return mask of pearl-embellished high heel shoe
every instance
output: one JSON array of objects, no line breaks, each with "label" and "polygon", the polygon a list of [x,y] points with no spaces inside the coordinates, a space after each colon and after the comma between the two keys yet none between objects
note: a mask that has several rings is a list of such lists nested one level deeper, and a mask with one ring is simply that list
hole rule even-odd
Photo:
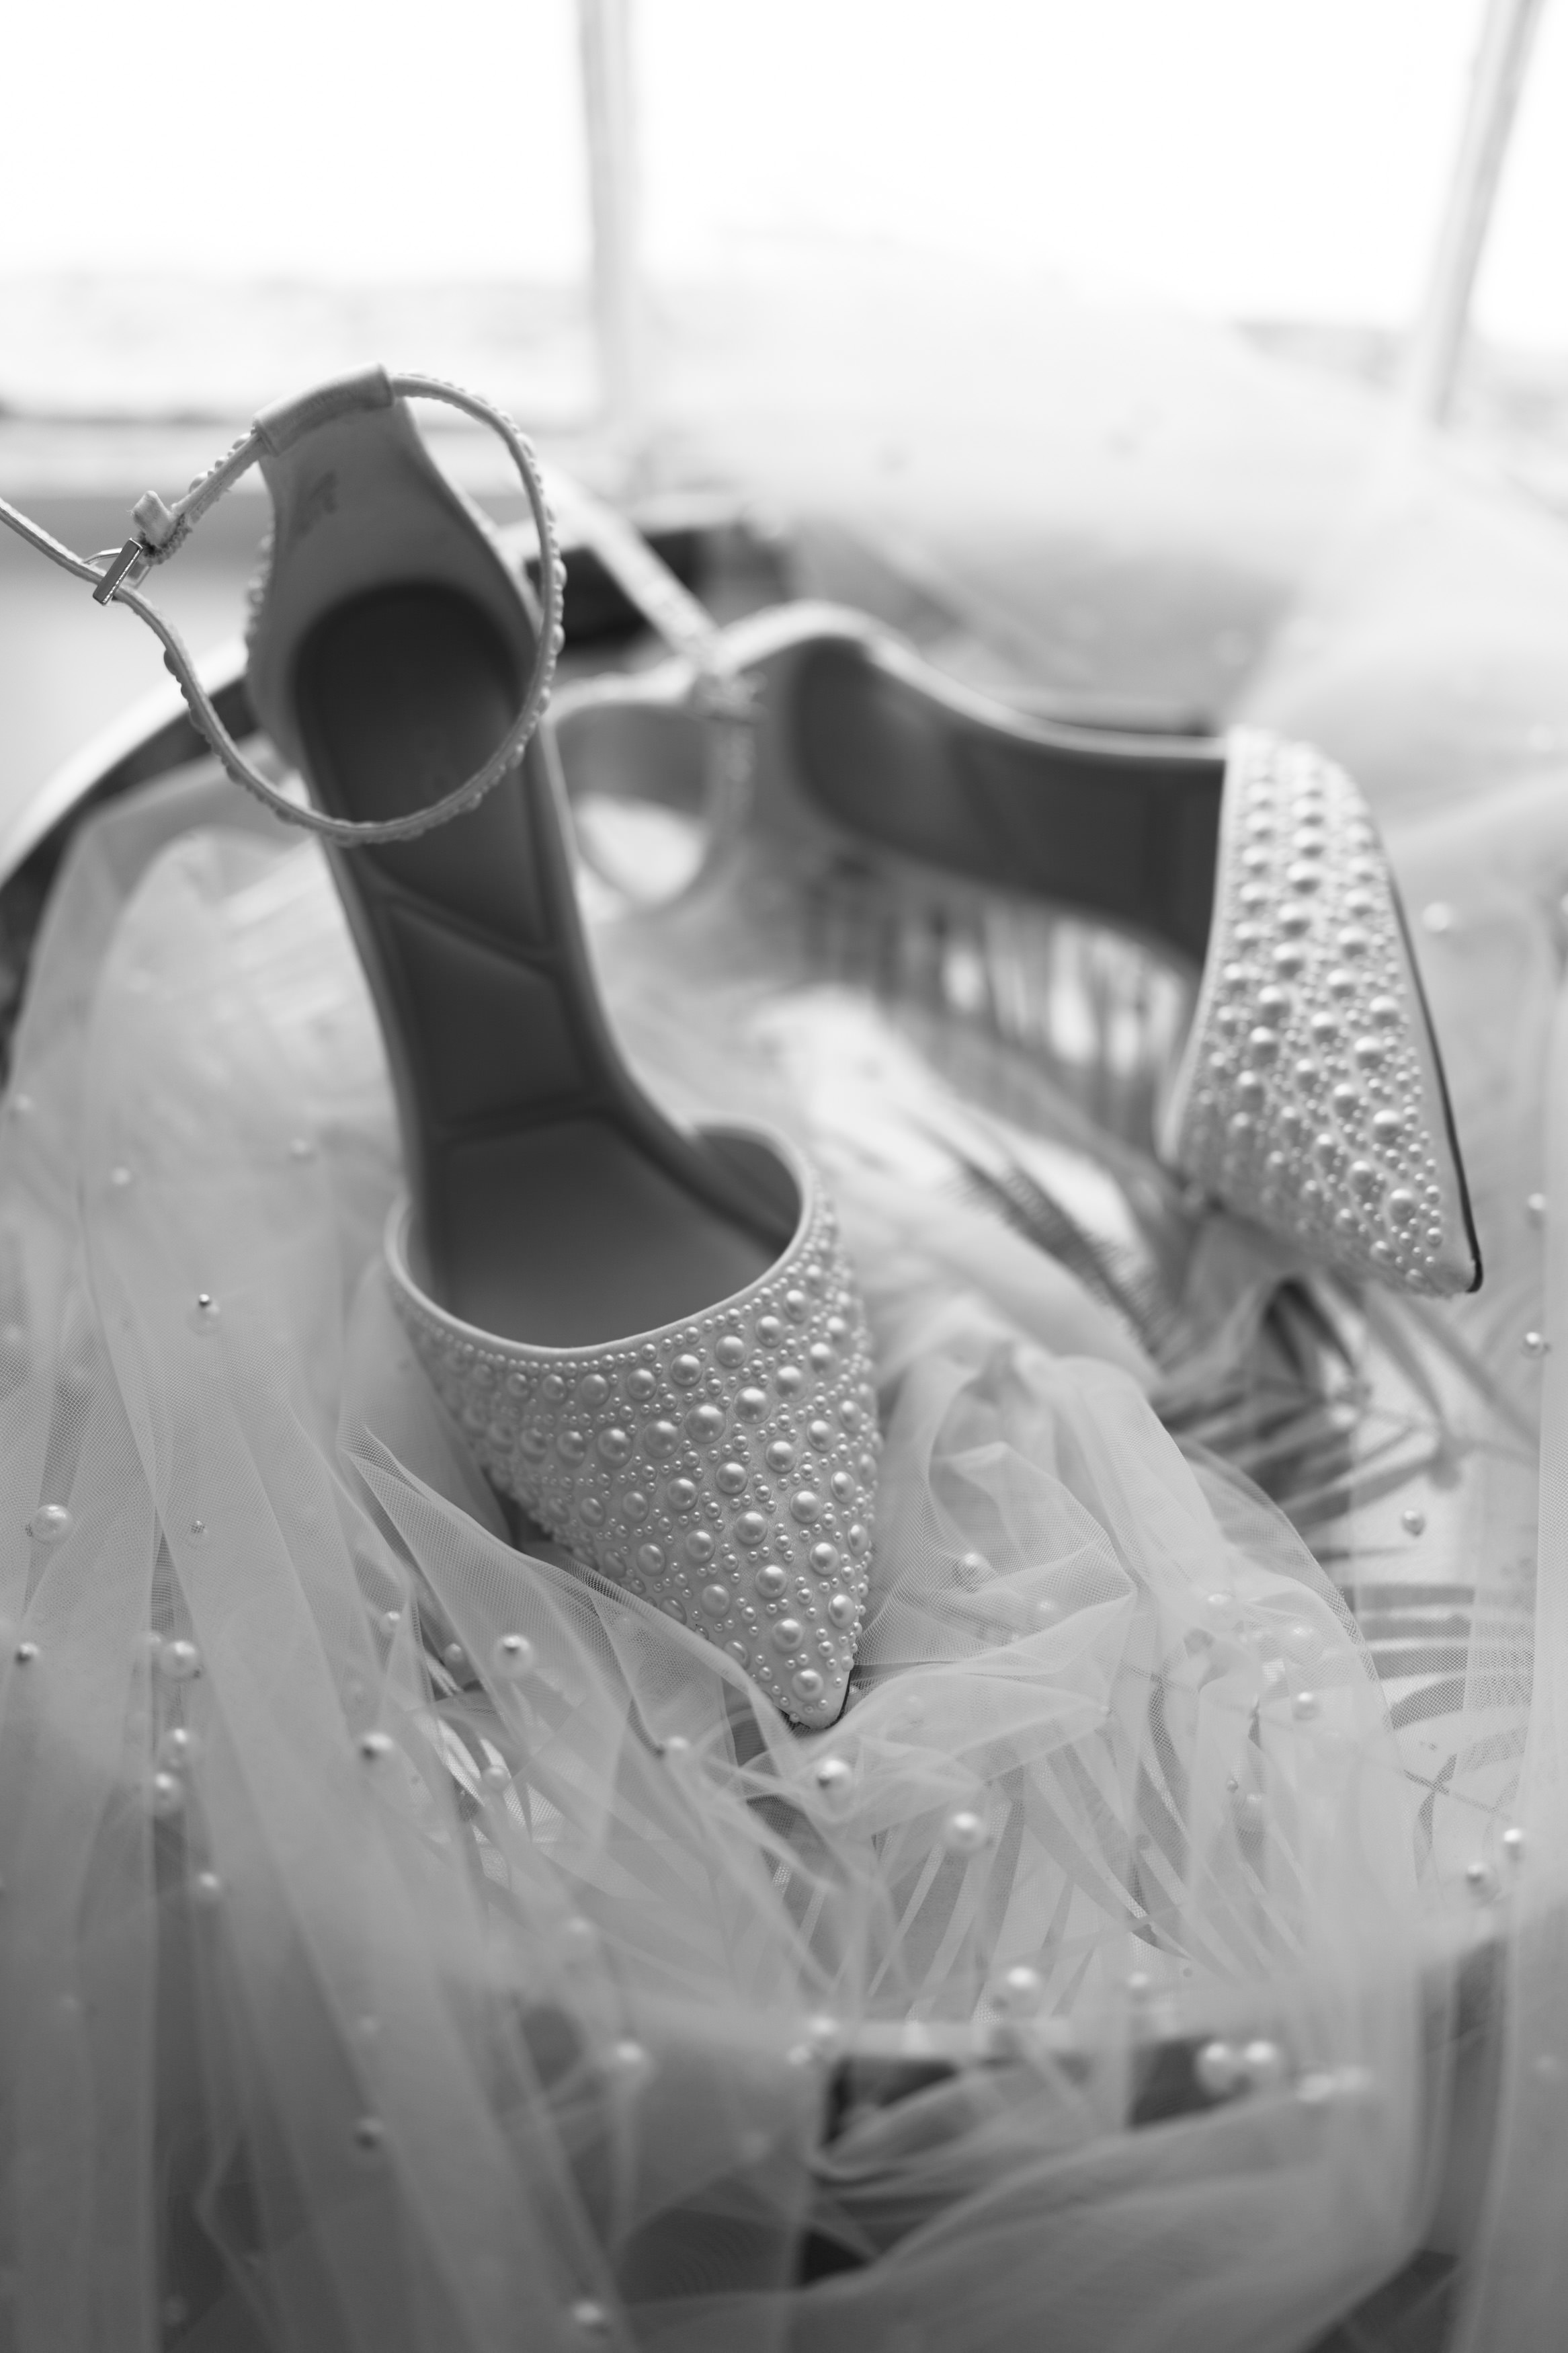
[{"label": "pearl-embellished high heel shoe", "polygon": [[[633,1081],[605,1024],[578,918],[553,742],[535,730],[558,648],[563,572],[532,451],[498,411],[450,386],[374,370],[270,408],[222,463],[172,508],[150,494],[135,509],[136,534],[101,573],[5,510],[28,538],[155,628],[197,723],[231,774],[288,819],[321,834],[380,1015],[399,1107],[409,1189],[390,1217],[384,1249],[395,1300],[423,1364],[492,1479],[592,1569],[721,1646],[798,1724],[826,1726],[843,1706],[867,1591],[879,1447],[864,1312],[816,1175],[784,1140],[744,1128],[684,1132]],[[259,463],[275,503],[273,537],[249,631],[248,691],[256,714],[309,785],[309,804],[280,792],[234,744],[173,629],[135,592],[141,572],[178,547],[201,512],[252,463]],[[542,551],[540,611],[481,520],[426,456],[405,403],[412,396],[443,399],[497,430],[522,476]]]},{"label": "pearl-embellished high heel shoe", "polygon": [[[700,668],[687,652],[660,669],[575,690],[554,721],[573,790],[617,796],[649,787],[689,812],[704,773],[721,775],[702,745],[717,723],[694,708],[717,672],[749,701],[752,735],[745,783],[709,793],[710,846],[692,890],[722,889],[737,860],[757,860],[768,872],[872,865],[913,919],[971,897],[1038,900],[1148,940],[1197,974],[1194,1018],[1162,1091],[1154,1142],[1165,1163],[1200,1194],[1352,1279],[1373,1278],[1414,1293],[1450,1295],[1479,1285],[1480,1259],[1439,1058],[1388,864],[1370,809],[1351,777],[1314,750],[1241,729],[1223,742],[1111,734],[1025,717],[950,681],[879,624],[838,608],[801,604],[757,615],[710,636]],[[619,533],[609,519],[600,553],[615,563]]]}]

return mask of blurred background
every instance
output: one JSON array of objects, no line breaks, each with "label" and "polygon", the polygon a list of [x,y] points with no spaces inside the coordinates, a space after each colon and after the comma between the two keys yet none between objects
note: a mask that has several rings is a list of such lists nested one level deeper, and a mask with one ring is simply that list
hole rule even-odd
[{"label": "blurred background", "polygon": [[[79,1],[74,10],[14,12],[3,37],[9,118],[0,164],[0,490],[83,551],[120,543],[136,494],[182,488],[268,399],[371,359],[458,379],[511,409],[554,455],[646,516],[697,518],[731,550],[706,585],[720,604],[791,587],[864,603],[996,691],[1080,714],[1197,727],[1242,712],[1311,727],[1393,807],[1568,757],[1568,8],[1553,0],[447,0],[442,10],[278,0],[260,22],[219,0]],[[153,640],[10,541],[0,548],[0,820],[97,727],[161,677]],[[254,476],[153,586],[198,648],[233,635],[265,505]],[[439,427],[448,463],[502,514],[515,511],[497,459],[475,436]]]}]

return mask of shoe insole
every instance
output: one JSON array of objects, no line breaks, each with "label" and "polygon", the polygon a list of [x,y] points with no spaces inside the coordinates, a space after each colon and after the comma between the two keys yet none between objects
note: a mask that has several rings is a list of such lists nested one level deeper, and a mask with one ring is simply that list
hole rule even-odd
[{"label": "shoe insole", "polygon": [[854,646],[828,642],[805,653],[795,683],[792,757],[804,786],[821,809],[854,833],[931,865],[1012,893],[1026,893],[1150,934],[1201,965],[1212,920],[1224,760],[1206,744],[1098,738],[1094,732],[1019,721],[1015,731],[948,705]]},{"label": "shoe insole", "polygon": [[[399,1088],[422,1245],[416,1271],[447,1311],[489,1333],[542,1346],[596,1345],[696,1314],[762,1276],[778,1253],[766,1236],[779,1213],[763,1206],[757,1232],[724,1215],[680,1174],[692,1148],[636,1090],[599,1018],[551,779],[533,748],[476,809],[408,842],[334,853],[333,866],[375,992]],[[364,822],[426,807],[479,767],[507,730],[522,691],[516,661],[482,607],[448,587],[412,586],[380,590],[336,607],[310,631],[297,658],[298,717],[314,795],[330,813]]]}]

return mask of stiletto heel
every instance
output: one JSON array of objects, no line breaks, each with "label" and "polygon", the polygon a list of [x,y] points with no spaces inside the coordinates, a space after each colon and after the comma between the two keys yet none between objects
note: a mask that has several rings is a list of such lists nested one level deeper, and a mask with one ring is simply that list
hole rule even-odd
[{"label": "stiletto heel", "polygon": [[[1168,1166],[1204,1196],[1347,1276],[1444,1296],[1479,1287],[1480,1257],[1438,1052],[1387,860],[1366,802],[1351,778],[1316,751],[1242,729],[1223,742],[1113,734],[1025,718],[952,683],[876,623],[826,607],[783,607],[712,633],[706,663],[749,689],[755,729],[748,790],[710,801],[713,832],[697,889],[752,857],[769,870],[870,860],[914,903],[973,889],[1046,902],[1133,934],[1198,973],[1193,1022],[1163,1087],[1153,1142]],[[690,804],[710,723],[688,715],[705,672],[679,659],[657,671],[577,690],[555,723],[575,789],[624,795],[640,776],[669,777],[668,797]]]},{"label": "stiletto heel", "polygon": [[[370,370],[268,410],[216,470],[172,509],[150,495],[110,575],[46,547],[157,628],[195,719],[230,773],[289,819],[322,834],[384,1033],[403,1133],[408,1190],[389,1217],[385,1249],[395,1300],[422,1360],[491,1477],[586,1564],[721,1647],[798,1723],[827,1725],[843,1705],[867,1589],[879,1447],[865,1316],[816,1174],[781,1138],[737,1127],[688,1134],[664,1116],[632,1080],[606,1027],[583,943],[552,741],[534,732],[558,645],[562,572],[532,453],[505,418],[456,388]],[[294,805],[242,757],[174,635],[135,592],[141,571],[179,545],[204,507],[256,461],[275,502],[274,533],[249,630],[249,697],[257,716],[309,783],[310,806]],[[427,458],[405,405],[408,396],[441,398],[495,427],[518,463],[540,533],[543,596],[537,611],[484,523]]]}]

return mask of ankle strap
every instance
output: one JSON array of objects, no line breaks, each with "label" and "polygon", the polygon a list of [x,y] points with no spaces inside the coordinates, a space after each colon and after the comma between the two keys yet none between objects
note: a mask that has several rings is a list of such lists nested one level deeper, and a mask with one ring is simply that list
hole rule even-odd
[{"label": "ankle strap", "polygon": [[632,522],[577,480],[551,466],[546,469],[547,486],[557,515],[569,534],[597,556],[605,572],[668,649],[688,663],[697,682],[697,695],[706,714],[744,716],[750,704],[724,630],[654,549]]},{"label": "ankle strap", "polygon": [[[755,756],[755,702],[752,685],[736,657],[731,637],[690,592],[627,518],[574,479],[552,467],[546,474],[551,494],[567,533],[593,552],[626,599],[689,671],[687,704],[703,723],[704,821],[710,836],[721,836],[737,822],[752,791]],[[579,825],[574,844],[579,858],[619,897],[625,891],[625,877],[605,860],[595,828]],[[576,797],[570,767],[564,777],[569,801]]]},{"label": "ankle strap", "polygon": [[[93,585],[94,601],[124,603],[157,635],[195,723],[230,776],[286,821],[348,847],[411,839],[476,806],[521,757],[544,711],[563,636],[562,616],[565,575],[535,452],[510,418],[478,396],[435,378],[374,370],[335,381],[264,411],[233,448],[172,505],[148,491],[132,511],[136,531],[110,560],[82,558],[0,498],[0,519],[55,564]],[[523,704],[502,741],[482,767],[429,808],[374,824],[338,819],[290,799],[247,761],[226,730],[177,630],[137,593],[134,583],[182,547],[197,520],[265,454],[279,453],[306,431],[352,409],[385,406],[399,397],[439,400],[489,426],[506,445],[522,480],[539,540],[542,613],[532,670]]]}]

